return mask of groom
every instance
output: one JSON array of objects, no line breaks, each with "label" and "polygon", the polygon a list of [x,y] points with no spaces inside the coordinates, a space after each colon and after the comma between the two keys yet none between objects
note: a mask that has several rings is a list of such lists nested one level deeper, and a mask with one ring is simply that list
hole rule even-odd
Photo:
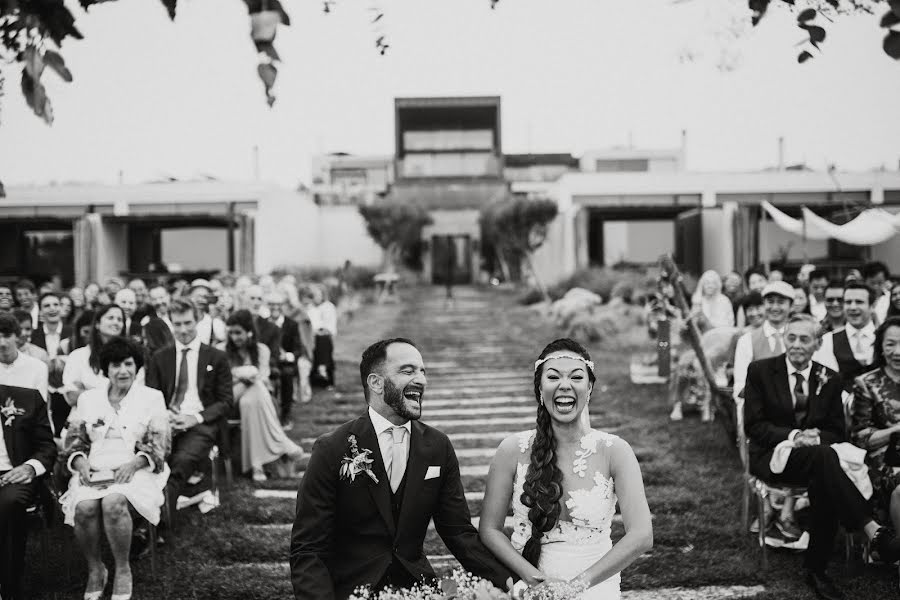
[{"label": "groom", "polygon": [[387,586],[403,588],[436,576],[424,553],[423,544],[431,518],[442,540],[466,570],[503,588],[510,574],[479,541],[477,531],[472,525],[454,449],[445,434],[419,422],[426,379],[422,356],[410,340],[395,338],[377,342],[363,352],[360,373],[368,410],[360,417],[321,437],[316,443],[298,493],[296,517],[291,539],[291,577],[296,600],[346,599],[357,586],[370,585],[377,590]]}]

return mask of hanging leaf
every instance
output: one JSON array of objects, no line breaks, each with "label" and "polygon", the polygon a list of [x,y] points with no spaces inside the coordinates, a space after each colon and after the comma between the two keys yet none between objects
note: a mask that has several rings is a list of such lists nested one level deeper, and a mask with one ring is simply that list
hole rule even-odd
[{"label": "hanging leaf", "polygon": [[27,71],[23,68],[21,83],[21,88],[27,104],[33,110],[34,114],[42,118],[48,125],[52,125],[53,119],[52,108],[44,87],[39,80],[32,78]]},{"label": "hanging leaf", "polygon": [[28,73],[30,77],[36,81],[40,79],[45,65],[42,57],[35,45],[28,45],[23,54],[24,70]]},{"label": "hanging leaf", "polygon": [[761,21],[767,10],[770,0],[748,0],[749,9],[754,12],[751,19],[752,25],[755,26]]},{"label": "hanging leaf", "polygon": [[817,26],[808,26],[804,27],[808,32],[810,37],[810,43],[818,49],[818,44],[825,40],[826,34],[824,28]]},{"label": "hanging leaf", "polygon": [[813,56],[809,51],[804,51],[799,54],[797,61],[801,64],[814,57]]},{"label": "hanging leaf", "polygon": [[177,0],[162,0],[163,5],[164,5],[171,20],[174,20],[176,15],[176,8]]},{"label": "hanging leaf", "polygon": [[277,69],[272,63],[260,63],[258,66],[258,73],[265,86],[266,93],[268,94],[273,86],[277,75]]},{"label": "hanging leaf", "polygon": [[803,11],[799,14],[797,19],[799,23],[804,23],[808,21],[813,20],[816,16],[818,12],[814,9],[810,8]]},{"label": "hanging leaf", "polygon": [[891,29],[886,36],[883,43],[883,49],[890,57],[896,60],[900,60],[900,32]]},{"label": "hanging leaf", "polygon": [[263,54],[269,57],[273,61],[281,61],[280,57],[274,47],[273,42],[255,42],[256,48],[258,52]]},{"label": "hanging leaf", "polygon": [[70,71],[66,66],[63,57],[58,53],[52,50],[47,50],[44,54],[44,60],[45,64],[55,71],[65,82],[73,82],[73,77]]},{"label": "hanging leaf", "polygon": [[889,5],[891,9],[892,12],[899,17],[900,17],[900,0],[889,0]]},{"label": "hanging leaf", "polygon": [[888,11],[882,18],[880,25],[883,28],[890,28],[900,23],[900,15],[895,14],[893,11]]},{"label": "hanging leaf", "polygon": [[839,0],[826,0],[826,2],[830,5],[836,10],[839,8]]},{"label": "hanging leaf", "polygon": [[266,10],[250,14],[251,26],[251,39],[257,42],[269,42],[273,41],[276,35],[280,17],[279,13],[275,11]]}]

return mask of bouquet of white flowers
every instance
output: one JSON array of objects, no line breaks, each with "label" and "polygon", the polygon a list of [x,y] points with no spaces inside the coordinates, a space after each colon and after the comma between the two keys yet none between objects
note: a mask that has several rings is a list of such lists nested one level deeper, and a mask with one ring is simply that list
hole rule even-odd
[{"label": "bouquet of white flowers", "polygon": [[375,594],[369,587],[358,587],[348,600],[576,600],[584,590],[584,586],[567,582],[552,582],[536,588],[520,588],[518,584],[513,590],[512,579],[508,580],[507,585],[512,591],[506,592],[494,587],[490,582],[457,568],[451,576],[436,583],[422,583],[408,589],[398,590],[389,587]]}]

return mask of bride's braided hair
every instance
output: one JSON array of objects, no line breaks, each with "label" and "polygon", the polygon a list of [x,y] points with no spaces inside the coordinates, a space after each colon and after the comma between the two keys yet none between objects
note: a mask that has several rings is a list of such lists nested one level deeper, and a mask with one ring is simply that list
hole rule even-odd
[{"label": "bride's braided hair", "polygon": [[[536,432],[532,445],[529,467],[526,476],[521,497],[522,504],[529,508],[528,517],[532,524],[531,537],[525,545],[521,555],[533,565],[537,567],[541,552],[541,537],[556,526],[561,510],[562,485],[563,474],[557,463],[556,451],[557,443],[553,432],[550,414],[541,401],[541,380],[544,367],[542,363],[534,372],[534,394],[538,403],[536,424]],[[571,352],[590,360],[587,350],[577,342],[568,338],[561,338],[553,341],[544,348],[539,357],[541,360],[553,352],[566,351]],[[591,370],[587,368],[589,383],[594,384],[595,376]]]}]

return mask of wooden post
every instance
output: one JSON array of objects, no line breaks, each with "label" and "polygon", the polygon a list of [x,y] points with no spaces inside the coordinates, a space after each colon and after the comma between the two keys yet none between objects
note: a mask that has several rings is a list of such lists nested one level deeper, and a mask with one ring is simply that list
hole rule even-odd
[{"label": "wooden post", "polygon": [[671,375],[671,321],[667,318],[662,318],[657,325],[658,328],[657,333],[658,375],[667,378]]}]

